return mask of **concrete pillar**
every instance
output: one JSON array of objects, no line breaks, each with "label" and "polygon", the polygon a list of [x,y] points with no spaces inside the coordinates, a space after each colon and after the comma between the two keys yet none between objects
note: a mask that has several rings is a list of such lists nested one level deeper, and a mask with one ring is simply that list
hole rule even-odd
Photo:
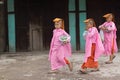
[{"label": "concrete pillar", "polygon": [[75,10],[75,0],[69,0],[68,3],[69,1],[68,5],[68,9],[69,13],[68,12],[69,16],[69,31],[71,38],[72,50],[75,51],[76,49],[76,13],[74,12]]},{"label": "concrete pillar", "polygon": [[8,40],[9,48],[9,52],[15,52],[16,50],[16,43],[15,30],[15,18],[14,5],[14,0],[7,0],[7,4],[8,18]]},{"label": "concrete pillar", "polygon": [[85,41],[83,37],[83,33],[85,29],[85,25],[83,21],[86,19],[86,0],[79,0],[79,12],[80,10],[79,17],[79,27],[80,31],[79,29],[80,39],[80,50],[83,51],[84,51],[85,47]]}]

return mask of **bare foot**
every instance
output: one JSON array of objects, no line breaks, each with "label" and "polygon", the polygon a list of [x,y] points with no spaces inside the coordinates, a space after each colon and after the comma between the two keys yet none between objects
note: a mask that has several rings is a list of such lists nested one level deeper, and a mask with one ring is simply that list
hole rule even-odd
[{"label": "bare foot", "polygon": [[113,61],[116,56],[114,54],[112,59]]},{"label": "bare foot", "polygon": [[74,70],[73,69],[73,63],[70,62],[68,65],[70,71]]}]

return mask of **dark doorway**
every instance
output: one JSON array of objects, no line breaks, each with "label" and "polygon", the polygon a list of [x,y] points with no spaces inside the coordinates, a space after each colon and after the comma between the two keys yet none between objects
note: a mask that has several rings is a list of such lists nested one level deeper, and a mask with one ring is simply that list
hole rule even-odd
[{"label": "dark doorway", "polygon": [[[15,0],[15,6],[16,22],[16,37],[17,51],[21,51],[38,50],[48,50],[49,48],[50,43],[52,36],[52,31],[54,28],[54,26],[52,20],[56,17],[60,17],[64,19],[66,24],[64,25],[67,26],[68,17],[67,15],[68,7],[67,3],[68,4],[67,0],[58,0],[60,1],[54,0]],[[68,30],[68,27],[65,29]]]},{"label": "dark doorway", "polygon": [[5,6],[5,4],[6,6],[5,1],[0,0],[0,52],[6,51],[7,47],[7,32],[6,19],[6,15],[5,8],[6,10]]},{"label": "dark doorway", "polygon": [[119,5],[120,1],[120,0],[96,0],[98,1],[94,0],[87,0],[87,17],[90,18],[94,18],[96,22],[97,26],[97,27],[105,21],[105,20],[102,16],[107,13],[113,13],[115,16],[115,20],[116,26],[118,30],[117,31],[117,41],[119,49],[120,47],[120,35],[119,37],[120,31],[120,17],[119,19],[120,15],[120,3]]}]

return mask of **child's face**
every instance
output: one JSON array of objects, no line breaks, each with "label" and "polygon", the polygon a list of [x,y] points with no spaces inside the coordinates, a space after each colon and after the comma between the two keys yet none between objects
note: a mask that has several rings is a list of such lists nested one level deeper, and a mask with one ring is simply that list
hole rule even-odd
[{"label": "child's face", "polygon": [[62,21],[57,21],[59,22],[55,22],[55,28],[57,29],[61,28],[62,24]]},{"label": "child's face", "polygon": [[107,23],[108,22],[112,21],[113,17],[111,16],[107,18],[106,19]]},{"label": "child's face", "polygon": [[93,25],[89,23],[86,23],[86,27],[90,28],[94,26]]}]

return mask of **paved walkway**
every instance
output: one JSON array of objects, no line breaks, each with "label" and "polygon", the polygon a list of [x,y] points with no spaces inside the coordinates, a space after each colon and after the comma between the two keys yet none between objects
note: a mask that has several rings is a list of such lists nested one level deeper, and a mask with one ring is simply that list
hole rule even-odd
[{"label": "paved walkway", "polygon": [[73,53],[73,55],[71,59],[73,63],[74,67],[74,68],[73,72],[69,72],[68,67],[66,66],[61,69],[60,68],[60,73],[56,74],[48,74],[48,72],[50,68],[48,60],[48,52],[22,52],[18,53],[7,53],[1,54],[0,59],[0,80],[120,80],[120,53],[116,54],[116,58],[114,59],[114,63],[112,64],[104,64],[104,62],[109,58],[104,56],[100,57],[99,61],[100,65],[100,71],[96,72],[90,72],[87,74],[79,74],[77,71],[80,67],[83,61],[83,59],[84,53]]}]

